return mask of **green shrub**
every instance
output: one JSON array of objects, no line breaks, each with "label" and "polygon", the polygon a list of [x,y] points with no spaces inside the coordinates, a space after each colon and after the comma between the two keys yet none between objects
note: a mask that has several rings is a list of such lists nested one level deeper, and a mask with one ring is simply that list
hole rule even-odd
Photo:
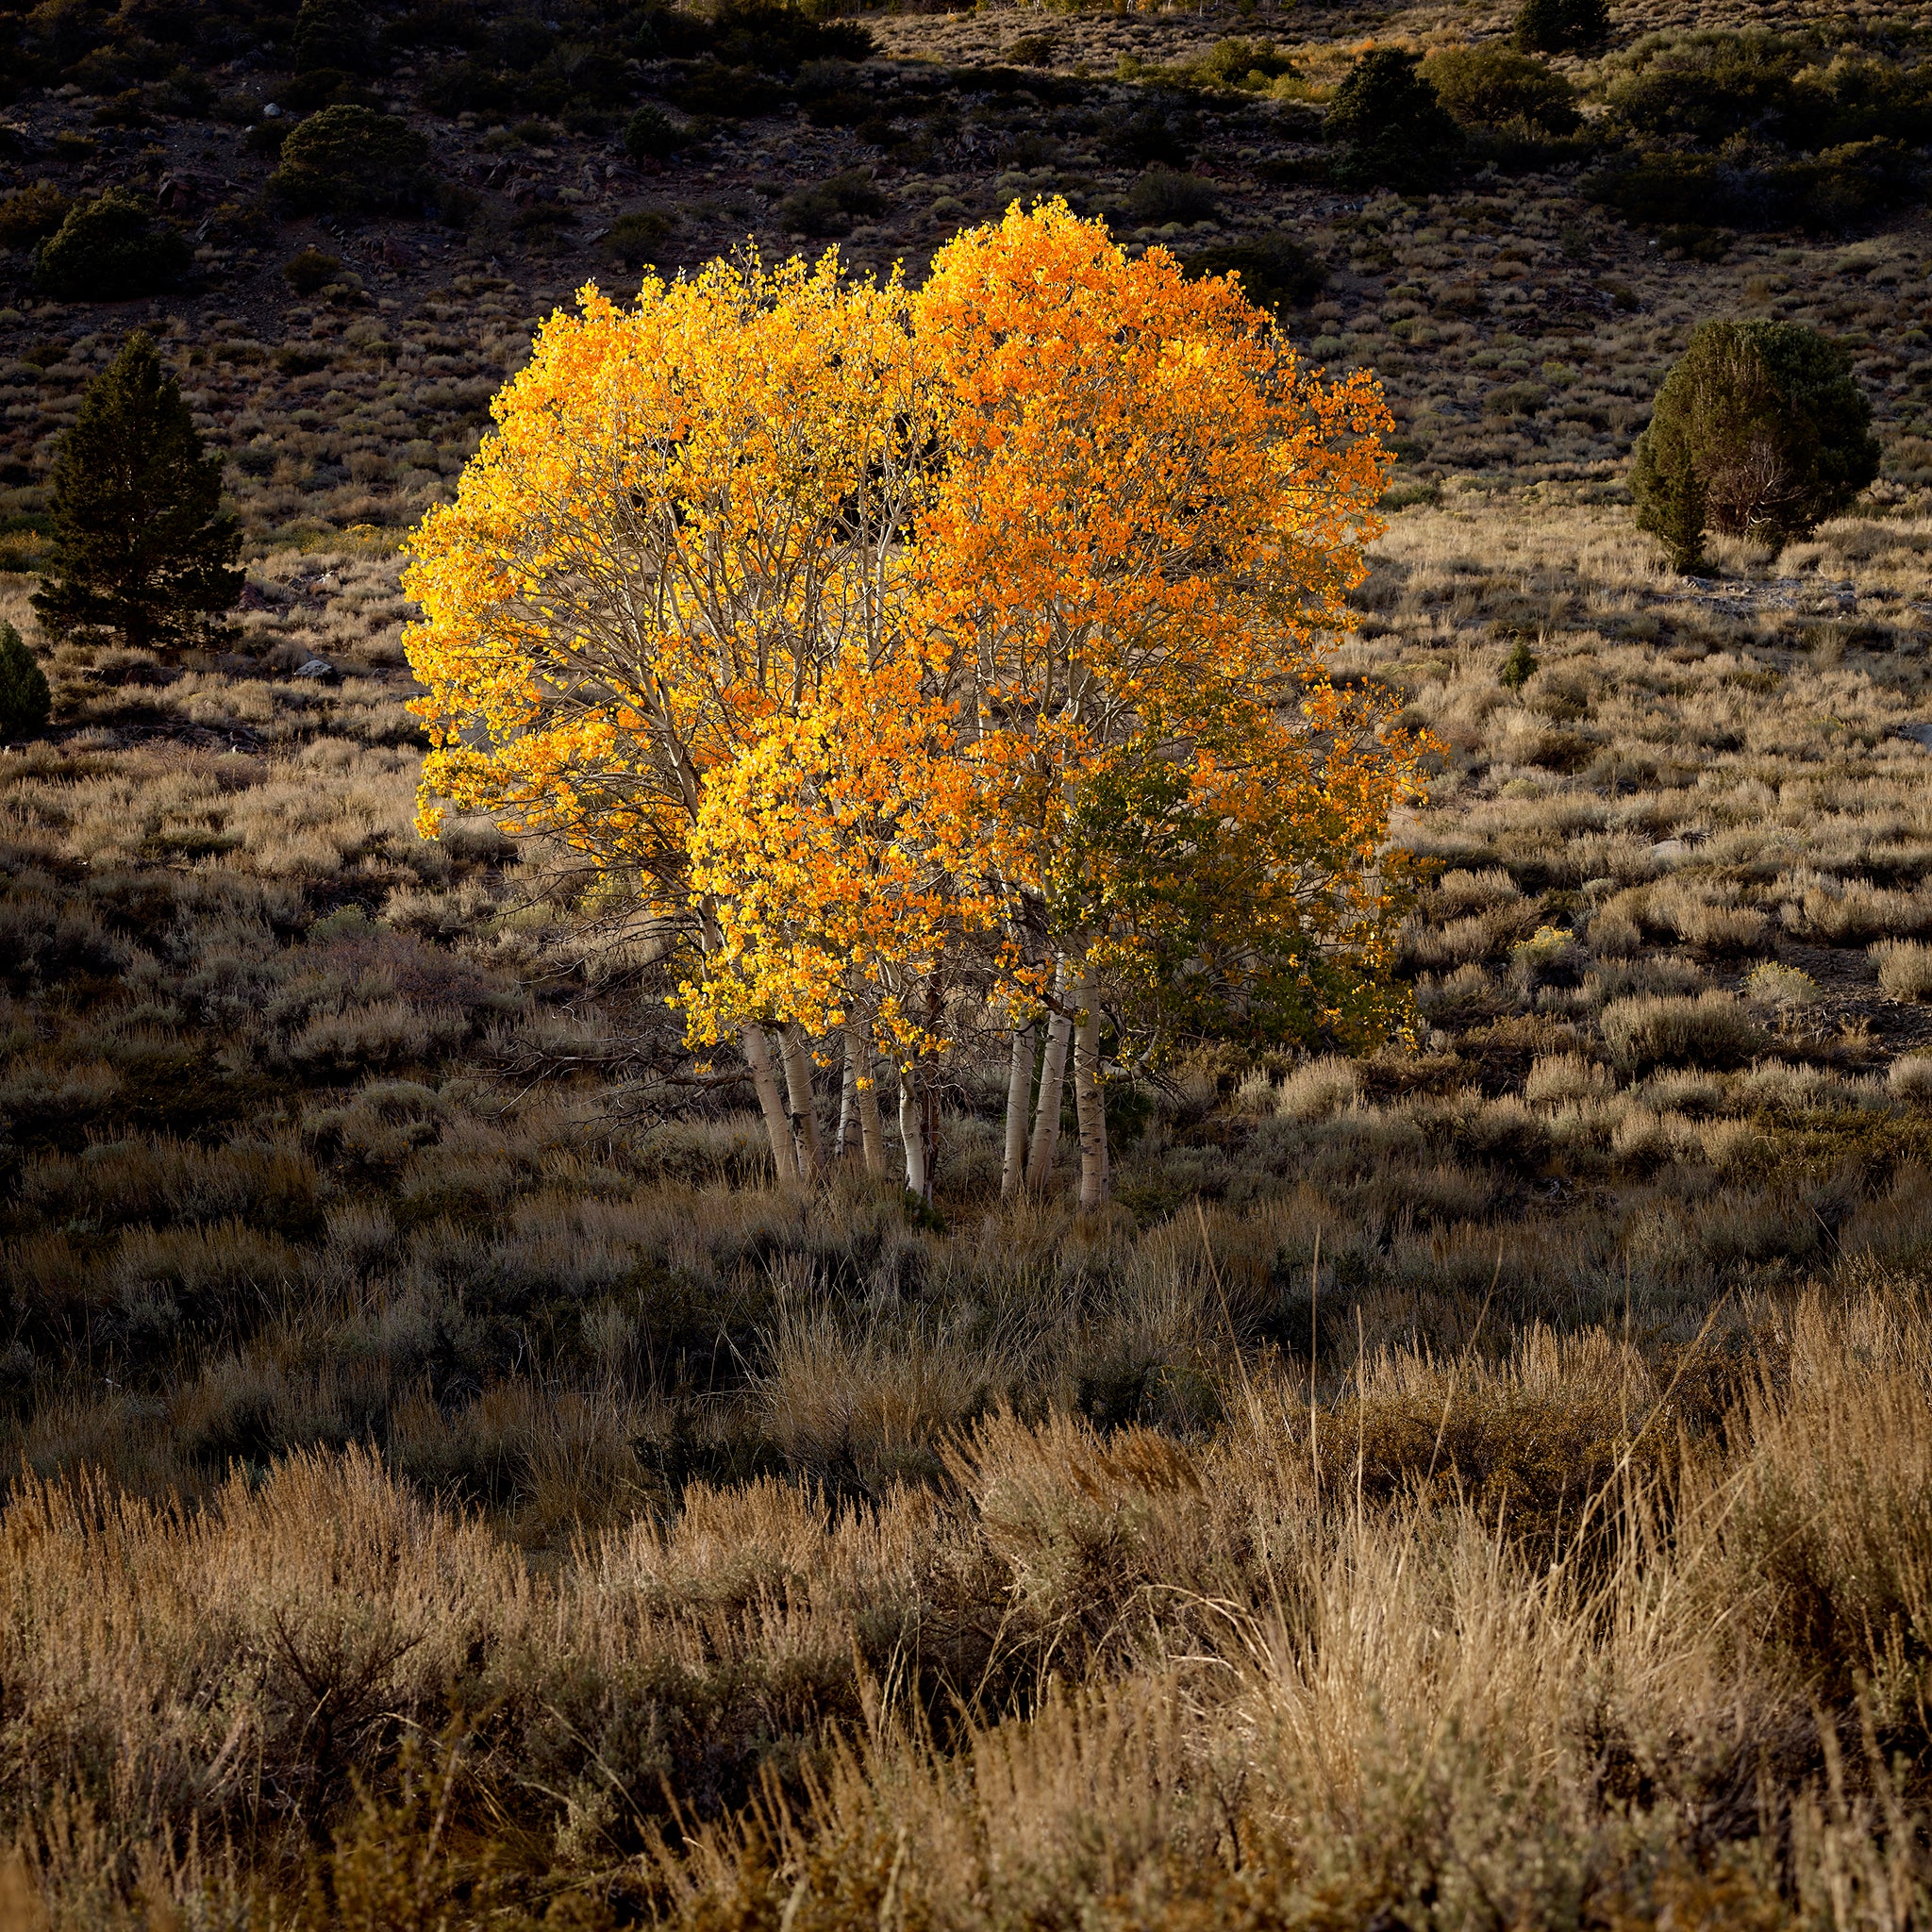
[{"label": "green shrub", "polygon": [[457,230],[466,229],[475,225],[483,208],[483,198],[477,192],[461,183],[443,180],[432,176],[425,185],[425,207],[427,213],[441,225]]},{"label": "green shrub", "polygon": [[1640,135],[1683,137],[1709,146],[1741,131],[1766,132],[1784,117],[1790,106],[1797,49],[1775,34],[1756,32],[1649,36],[1620,63],[1622,70],[1605,91],[1608,104]]},{"label": "green shrub", "polygon": [[1253,42],[1231,37],[1221,40],[1192,65],[1203,83],[1259,92],[1277,78],[1295,75],[1294,62],[1271,41]]},{"label": "green shrub", "polygon": [[42,242],[36,252],[34,279],[37,291],[62,301],[116,301],[158,292],[174,285],[192,258],[188,242],[176,231],[156,218],[148,203],[126,189],[113,189],[93,201],[78,204],[69,211],[58,230]]},{"label": "green shrub", "polygon": [[296,21],[293,47],[294,66],[298,75],[327,70],[368,71],[375,56],[374,37],[366,9],[355,0],[303,0]]},{"label": "green shrub", "polygon": [[1507,690],[1520,691],[1540,668],[1540,660],[1525,640],[1518,638],[1499,671],[1499,683]]},{"label": "green shrub", "polygon": [[805,105],[808,120],[817,126],[856,126],[876,115],[879,106],[862,84],[861,70],[850,61],[818,59],[803,64],[794,81],[794,92]]},{"label": "green shrub", "polygon": [[42,180],[0,199],[0,244],[8,247],[27,246],[58,230],[74,204],[50,182]]},{"label": "green shrub", "polygon": [[1190,223],[1213,216],[1219,206],[1219,196],[1212,183],[1199,176],[1158,166],[1147,169],[1134,183],[1126,198],[1126,208],[1135,219],[1142,223],[1161,225],[1171,222]]},{"label": "green shrub", "polygon": [[733,122],[774,111],[788,97],[783,86],[751,67],[727,67],[716,61],[705,61],[689,70],[674,91],[675,105],[687,113],[722,122]]},{"label": "green shrub", "polygon": [[1631,479],[1638,525],[1662,540],[1679,572],[1697,567],[1707,528],[1784,545],[1847,507],[1876,475],[1880,449],[1870,429],[1872,411],[1841,347],[1799,323],[1721,320],[1702,325],[1658,392],[1651,425],[1638,441]]},{"label": "green shrub", "polygon": [[421,199],[429,142],[402,120],[359,105],[337,103],[298,125],[285,140],[272,186],[293,208],[307,211],[354,212],[371,208],[412,206]]},{"label": "green shrub", "polygon": [[37,736],[46,727],[51,711],[51,693],[43,672],[13,625],[0,621],[0,741],[18,741]]},{"label": "green shrub", "polygon": [[669,217],[658,210],[637,210],[618,217],[603,239],[603,245],[620,260],[632,267],[648,266],[656,261],[658,247],[674,226]]},{"label": "green shrub", "polygon": [[341,278],[343,267],[341,259],[309,245],[283,264],[282,275],[291,290],[299,295],[309,296]]},{"label": "green shrub", "polygon": [[1550,401],[1550,391],[1542,384],[1525,381],[1503,385],[1490,391],[1482,405],[1484,414],[1504,417],[1533,415]]},{"label": "green shrub", "polygon": [[1628,157],[1597,174],[1584,185],[1588,196],[1642,225],[1655,227],[1726,225],[1737,229],[1758,229],[1796,225],[1817,232],[1837,231],[1909,202],[1919,191],[1924,170],[1919,158],[1894,142],[1877,138],[1795,159],[1781,159],[1774,151],[1729,148],[1720,156],[1675,151],[1647,152]]},{"label": "green shrub", "polygon": [[426,75],[422,91],[423,104],[436,113],[454,116],[466,112],[499,115],[516,112],[525,105],[525,91],[519,75],[499,71],[480,60],[465,58],[439,64]]},{"label": "green shrub", "polygon": [[1326,140],[1342,147],[1335,176],[1345,186],[1378,184],[1420,189],[1438,184],[1458,158],[1464,142],[1462,129],[1442,104],[1427,77],[1418,71],[1419,56],[1384,47],[1362,54],[1341,83],[1329,104],[1324,129]]},{"label": "green shrub", "polygon": [[152,126],[153,121],[145,107],[141,89],[134,88],[125,90],[106,101],[94,110],[92,118],[93,125],[136,130]]},{"label": "green shrub", "polygon": [[1274,311],[1309,302],[1327,280],[1327,269],[1290,236],[1274,232],[1249,241],[1197,251],[1182,258],[1183,271],[1191,277],[1239,274],[1245,297],[1257,306]]},{"label": "green shrub", "polygon": [[750,67],[764,73],[792,73],[808,60],[840,58],[860,62],[876,51],[871,31],[856,20],[815,20],[804,8],[785,4],[783,0],[727,0],[715,13],[714,55],[724,65]]},{"label": "green shrub", "polygon": [[614,54],[593,51],[573,57],[565,73],[577,111],[614,108],[625,103],[633,92],[626,62]]},{"label": "green shrub", "polygon": [[1479,46],[1451,49],[1431,54],[1423,65],[1422,76],[1434,87],[1440,100],[1459,124],[1468,128],[1502,128],[1519,123],[1542,133],[1560,136],[1575,131],[1580,120],[1572,85],[1545,62],[1494,42]]},{"label": "green shrub", "polygon": [[886,201],[865,170],[846,170],[811,188],[799,190],[780,200],[774,212],[781,226],[814,237],[847,232],[856,218],[882,212]]},{"label": "green shrub", "polygon": [[1203,54],[1163,66],[1146,62],[1131,55],[1122,57],[1117,70],[1120,79],[1162,81],[1190,88],[1240,90],[1254,92],[1267,92],[1277,78],[1293,76],[1298,73],[1291,58],[1271,41],[1254,41],[1228,36]]},{"label": "green shrub", "polygon": [[1613,60],[1605,97],[1620,117],[1641,135],[1713,146],[1740,136],[1811,152],[1874,138],[1918,144],[1932,137],[1932,65],[1907,69],[1888,59],[1841,51],[1826,63],[1820,59],[1825,50],[1816,38],[1754,30],[1651,35]]},{"label": "green shrub", "polygon": [[1882,213],[1914,201],[1924,190],[1924,168],[1921,159],[1892,138],[1874,138],[1835,147],[1785,163],[1772,170],[1769,178],[1774,207],[1783,220],[1814,232],[1835,232],[1860,225]]},{"label": "green shrub", "polygon": [[1143,167],[1163,164],[1177,168],[1184,165],[1199,142],[1200,117],[1190,109],[1157,104],[1134,108],[1111,108],[1101,115],[1100,138],[1108,157],[1123,166]]},{"label": "green shrub", "polygon": [[1524,0],[1515,19],[1514,39],[1517,46],[1526,51],[1559,52],[1598,44],[1609,30],[1607,0]]},{"label": "green shrub", "polygon": [[665,158],[691,144],[694,137],[690,124],[654,105],[647,104],[639,108],[629,120],[624,137],[625,150],[633,160],[641,161]]}]

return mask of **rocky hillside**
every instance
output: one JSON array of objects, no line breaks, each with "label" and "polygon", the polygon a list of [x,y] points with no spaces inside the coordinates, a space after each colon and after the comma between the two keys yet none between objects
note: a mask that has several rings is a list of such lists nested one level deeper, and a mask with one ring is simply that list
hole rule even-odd
[{"label": "rocky hillside", "polygon": [[[132,0],[120,7],[0,8],[12,100],[0,112],[0,150],[12,189],[0,211],[0,568],[32,565],[52,448],[86,378],[137,322],[164,332],[207,427],[230,451],[233,492],[264,548],[353,527],[403,528],[455,477],[534,325],[589,278],[617,289],[753,241],[769,254],[837,242],[860,266],[920,274],[934,246],[1018,196],[1058,193],[1133,238],[1244,275],[1320,362],[1377,368],[1401,421],[1399,503],[1433,496],[1447,476],[1614,487],[1660,372],[1695,320],[1719,310],[1786,314],[1826,324],[1853,347],[1879,408],[1891,499],[1932,484],[1931,240],[1919,208],[1932,109],[1923,29],[1865,15],[1812,29],[1795,13],[1660,3],[1619,9],[1603,47],[1549,57],[1545,84],[1496,66],[1457,80],[1442,51],[1466,42],[1507,62],[1507,13],[1485,1],[1463,8],[1133,9],[1077,15],[1006,9],[826,20],[738,0],[712,15],[579,1],[531,13],[494,0],[192,6]],[[1368,34],[1424,52],[1459,125],[1449,146],[1417,146],[1397,179],[1324,137],[1327,102]]]}]

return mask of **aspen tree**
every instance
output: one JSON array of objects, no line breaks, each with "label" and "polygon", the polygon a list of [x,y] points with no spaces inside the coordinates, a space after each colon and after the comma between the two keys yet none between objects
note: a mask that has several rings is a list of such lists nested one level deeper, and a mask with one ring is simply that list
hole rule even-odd
[{"label": "aspen tree", "polygon": [[[899,285],[848,282],[830,255],[817,264],[715,263],[691,282],[645,281],[635,302],[622,308],[587,287],[577,315],[555,314],[539,334],[531,360],[494,401],[495,427],[465,472],[455,504],[431,510],[413,537],[406,586],[426,612],[407,641],[433,748],[425,765],[423,827],[432,832],[443,805],[493,813],[512,835],[551,835],[604,871],[634,881],[641,912],[680,921],[701,958],[721,944],[720,907],[690,883],[689,842],[709,773],[728,765],[777,709],[805,701],[845,650],[874,658],[891,616],[902,530],[922,475],[930,431]],[[782,1179],[816,1162],[820,1141],[806,1049],[775,1011],[745,1011],[738,1026]]]},{"label": "aspen tree", "polygon": [[945,990],[971,958],[970,936],[990,926],[992,910],[984,894],[960,887],[943,854],[959,841],[965,774],[954,751],[954,721],[943,704],[924,691],[920,664],[910,653],[873,666],[855,649],[827,675],[817,698],[773,717],[734,763],[710,774],[691,838],[692,885],[719,908],[720,940],[704,974],[678,990],[694,1041],[717,1041],[751,1013],[774,1013],[803,1035],[842,1034],[854,1061],[862,1145],[869,1171],[883,1168],[883,1141],[872,1066],[875,1048],[894,1065],[908,1189],[929,1199],[932,1182],[928,1091],[931,1068],[947,1050]]},{"label": "aspen tree", "polygon": [[425,521],[408,583],[428,615],[409,641],[434,744],[425,775],[425,824],[444,799],[564,842],[636,882],[643,908],[683,919],[693,941],[676,995],[693,1045],[741,1041],[782,1176],[813,1174],[824,1155],[810,1061],[836,1041],[848,1084],[836,1145],[842,1152],[855,1111],[867,1169],[886,1164],[877,1068],[891,1067],[908,1187],[931,1198],[938,1070],[966,1011],[1002,1013],[1012,1033],[1002,1192],[1051,1175],[1070,1055],[1086,1209],[1101,1207],[1110,1185],[1104,1063],[1208,1027],[1365,1043],[1401,1025],[1388,969],[1402,867],[1382,848],[1421,752],[1373,697],[1337,694],[1320,666],[1373,535],[1388,415],[1372,382],[1315,380],[1230,280],[1190,283],[1159,250],[1134,260],[1057,204],[956,239],[921,293],[842,281],[835,263],[718,266],[621,310],[587,290],[581,317],[552,320],[451,508]]},{"label": "aspen tree", "polygon": [[[942,385],[945,464],[920,527],[914,568],[932,650],[959,719],[962,754],[978,779],[974,852],[1001,909],[1016,999],[1049,1010],[1028,1176],[1042,1180],[1053,1157],[1066,1050],[1072,1042],[1086,1205],[1104,1199],[1108,1160],[1099,1090],[1100,984],[1110,934],[1098,891],[1065,889],[1097,856],[1078,840],[1081,792],[1154,714],[1165,721],[1164,757],[1186,766],[1202,724],[1240,700],[1260,715],[1299,701],[1324,641],[1343,625],[1346,594],[1360,578],[1389,458],[1379,440],[1391,422],[1373,379],[1361,374],[1331,386],[1300,371],[1291,349],[1229,277],[1191,282],[1160,249],[1130,259],[1098,225],[1053,203],[956,237],[912,304],[919,343]],[[1017,935],[1045,932],[1048,961],[1023,964]],[[1031,1082],[1009,1077],[1009,1108]]]}]

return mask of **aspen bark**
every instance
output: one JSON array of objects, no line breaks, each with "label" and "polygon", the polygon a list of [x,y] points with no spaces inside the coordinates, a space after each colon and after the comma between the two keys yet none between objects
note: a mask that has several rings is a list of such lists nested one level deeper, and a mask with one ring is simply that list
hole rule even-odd
[{"label": "aspen bark", "polygon": [[[1026,1178],[1029,1188],[1043,1188],[1049,1180],[1058,1146],[1060,1112],[1072,1023],[1068,1015],[1054,1011],[1049,1022]],[[1056,977],[1057,990],[1064,991],[1065,975],[1063,962]]]},{"label": "aspen bark", "polygon": [[814,1178],[824,1165],[824,1150],[810,1066],[801,1031],[794,1024],[785,1026],[781,1037],[786,1082],[800,1177]]},{"label": "aspen bark", "polygon": [[855,1070],[857,1106],[864,1167],[869,1174],[883,1175],[886,1172],[886,1151],[876,1085],[876,1070],[869,1040],[859,1026],[849,1024],[845,1030],[848,1070]]},{"label": "aspen bark", "polygon": [[838,1124],[832,1149],[832,1160],[841,1162],[851,1148],[853,1129],[856,1124],[858,1074],[856,1055],[849,1028],[841,1034],[842,1047]]},{"label": "aspen bark", "polygon": [[1011,1050],[1001,1191],[1001,1199],[1009,1199],[1024,1186],[1027,1145],[1027,1110],[1036,1055],[1037,1023],[1029,1023],[1014,1031]]},{"label": "aspen bark", "polygon": [[899,1071],[899,1124],[904,1152],[907,1191],[922,1200],[930,1203],[932,1180],[927,1156],[924,1114],[919,1082],[910,1068],[902,1066]]},{"label": "aspen bark", "polygon": [[782,1184],[798,1177],[791,1128],[767,1038],[762,1028],[752,1024],[741,1029],[741,1041],[765,1123],[778,1181]]},{"label": "aspen bark", "polygon": [[1080,1210],[1091,1212],[1104,1205],[1108,1197],[1109,1168],[1104,1108],[1098,1075],[1100,1018],[1097,987],[1091,967],[1082,973],[1077,991],[1082,1011],[1074,1034],[1074,1080],[1080,1154]]}]

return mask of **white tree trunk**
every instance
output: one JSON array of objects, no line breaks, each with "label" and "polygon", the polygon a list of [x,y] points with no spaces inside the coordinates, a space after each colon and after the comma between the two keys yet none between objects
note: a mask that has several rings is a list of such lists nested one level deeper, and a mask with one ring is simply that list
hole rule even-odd
[{"label": "white tree trunk", "polygon": [[857,1124],[857,1108],[858,1069],[855,1051],[848,1028],[841,1036],[842,1047],[838,1125],[831,1152],[833,1161],[842,1161],[852,1146],[852,1136]]},{"label": "white tree trunk", "polygon": [[784,1067],[800,1176],[807,1179],[816,1176],[824,1165],[824,1149],[809,1061],[800,1029],[794,1024],[786,1026],[782,1034]]},{"label": "white tree trunk", "polygon": [[1104,1107],[1098,1075],[1100,1019],[1097,986],[1091,967],[1081,974],[1076,995],[1083,1009],[1074,1036],[1074,1076],[1081,1173],[1079,1203],[1082,1211],[1094,1211],[1104,1205],[1108,1193],[1109,1166]]},{"label": "white tree trunk", "polygon": [[882,1175],[886,1173],[886,1153],[876,1084],[876,1071],[869,1039],[858,1024],[848,1024],[845,1030],[848,1068],[856,1070],[856,1097],[864,1166],[868,1174]]},{"label": "white tree trunk", "polygon": [[767,1038],[762,1028],[754,1024],[741,1028],[741,1041],[765,1123],[779,1184],[798,1178],[791,1128]]},{"label": "white tree trunk", "polygon": [[922,1201],[931,1202],[932,1177],[928,1161],[920,1083],[910,1068],[902,1066],[899,1071],[899,1124],[904,1152],[907,1191]]},{"label": "white tree trunk", "polygon": [[[1026,1178],[1029,1187],[1042,1189],[1050,1178],[1058,1145],[1060,1113],[1072,1023],[1065,1013],[1054,1012],[1049,1022]],[[1063,962],[1056,976],[1056,990],[1064,991],[1065,978]]]},{"label": "white tree trunk", "polygon": [[1001,1191],[1002,1200],[1012,1198],[1024,1186],[1027,1147],[1027,1114],[1036,1053],[1038,1022],[1031,1022],[1015,1029],[1011,1048]]}]

